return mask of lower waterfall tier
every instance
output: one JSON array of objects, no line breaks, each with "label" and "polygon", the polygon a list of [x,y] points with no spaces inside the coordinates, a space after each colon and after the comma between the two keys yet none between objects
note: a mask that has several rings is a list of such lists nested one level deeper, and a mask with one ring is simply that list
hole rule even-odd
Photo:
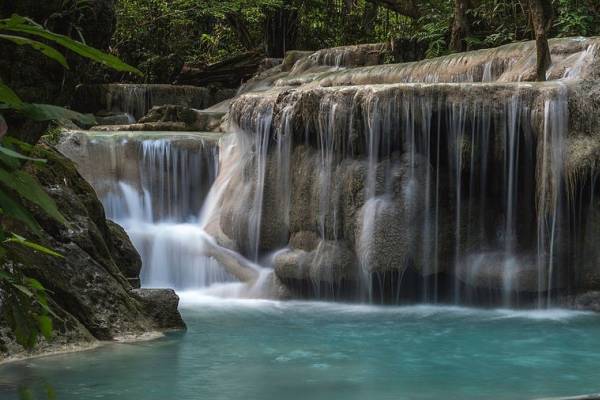
[{"label": "lower waterfall tier", "polygon": [[361,298],[378,302],[413,300],[506,304],[550,304],[555,294],[600,288],[600,253],[596,244],[600,236],[600,197],[597,166],[600,159],[600,141],[594,97],[596,86],[582,83],[553,82],[542,84],[407,84],[324,87],[277,88],[263,93],[248,93],[237,98],[231,107],[229,120],[238,128],[237,141],[243,156],[224,193],[215,236],[236,251],[257,260],[276,252],[270,259],[277,277],[297,295],[330,298]]}]

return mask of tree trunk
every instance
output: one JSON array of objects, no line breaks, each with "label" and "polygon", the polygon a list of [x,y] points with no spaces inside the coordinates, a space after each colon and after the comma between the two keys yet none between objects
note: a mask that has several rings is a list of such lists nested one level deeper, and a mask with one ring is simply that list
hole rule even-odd
[{"label": "tree trunk", "polygon": [[377,16],[378,12],[379,5],[372,3],[368,4],[365,4],[365,7],[363,17],[363,25],[365,28],[365,33],[370,36],[373,33]]},{"label": "tree trunk", "polygon": [[541,81],[546,81],[546,72],[551,64],[551,56],[548,43],[547,32],[551,29],[553,17],[553,11],[551,3],[551,0],[528,0],[531,21],[533,28],[536,44],[537,53],[536,76],[536,80]]},{"label": "tree trunk", "polygon": [[265,52],[268,57],[279,58],[283,58],[286,51],[293,49],[296,45],[298,22],[298,10],[287,7],[282,7],[277,9],[266,12],[265,31]]},{"label": "tree trunk", "polygon": [[466,13],[470,6],[469,0],[454,0],[454,5],[453,20],[451,30],[451,35],[449,49],[455,52],[461,52],[466,51],[468,47],[465,39],[470,35],[470,23]]},{"label": "tree trunk", "polygon": [[247,50],[251,50],[255,48],[255,44],[247,27],[241,15],[235,12],[232,12],[225,15],[228,24],[235,30],[237,36],[241,43]]}]

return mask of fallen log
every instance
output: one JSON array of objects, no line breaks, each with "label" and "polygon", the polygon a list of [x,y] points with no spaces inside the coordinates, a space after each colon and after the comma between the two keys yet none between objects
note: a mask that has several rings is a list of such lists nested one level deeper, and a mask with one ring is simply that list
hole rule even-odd
[{"label": "fallen log", "polygon": [[175,84],[180,85],[211,86],[230,88],[237,88],[244,82],[252,77],[259,69],[265,57],[262,51],[254,50],[225,60],[217,63],[206,66],[196,67],[188,65],[184,65],[183,69],[176,79]]}]

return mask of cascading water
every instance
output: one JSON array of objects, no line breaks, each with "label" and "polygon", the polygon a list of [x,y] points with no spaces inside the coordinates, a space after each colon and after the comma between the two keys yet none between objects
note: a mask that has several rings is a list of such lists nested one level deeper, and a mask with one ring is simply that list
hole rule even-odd
[{"label": "cascading water", "polygon": [[[569,109],[580,94],[576,82],[584,72],[592,77],[596,42],[576,39],[559,45],[574,48],[573,53],[558,54],[550,75],[561,79],[545,84],[518,83],[535,64],[523,53],[532,43],[417,63],[342,69],[338,64],[326,73],[313,73],[302,65],[287,78],[280,79],[272,90],[259,94],[247,93],[233,102],[229,115],[242,143],[248,135],[258,144],[248,148],[246,184],[253,186],[251,199],[231,187],[239,202],[252,202],[253,213],[270,217],[250,220],[254,246],[264,253],[288,246],[276,253],[273,264],[277,278],[307,296],[339,298],[358,295],[371,301],[397,302],[406,299],[453,302],[549,305],[554,295],[578,285],[571,266],[580,256],[566,231],[577,232],[587,244],[590,239],[571,215],[589,212],[590,208],[576,206],[569,186],[568,139],[574,123],[569,118]],[[238,207],[231,203],[224,206],[231,219],[221,222],[226,236],[239,219],[229,211]],[[594,186],[597,174],[585,166],[591,177],[583,187]],[[264,181],[272,173],[287,174],[286,179]],[[287,200],[290,207],[265,207]],[[576,59],[576,72],[563,66]],[[235,234],[228,236],[237,244],[245,240]],[[256,176],[247,167],[260,165]],[[291,182],[290,186],[274,185],[278,182]],[[571,154],[573,163],[582,163]]]},{"label": "cascading water", "polygon": [[[555,293],[567,292],[600,275],[596,262],[588,260],[597,232],[597,168],[591,128],[569,118],[570,112],[586,101],[580,81],[596,79],[597,39],[569,39],[553,42],[553,63],[547,84],[518,82],[530,76],[536,65],[530,54],[533,42],[405,64],[379,65],[369,54],[377,45],[324,50],[298,62],[288,73],[276,68],[273,75],[266,74],[261,90],[244,89],[232,103],[229,112],[231,135],[217,177],[215,144],[185,149],[174,139],[140,140],[134,152],[122,140],[108,149],[88,151],[90,159],[101,158],[108,177],[96,172],[88,174],[112,218],[124,225],[144,258],[143,284],[147,286],[198,287],[230,278],[218,265],[243,280],[272,285],[287,295],[385,302],[410,301],[549,306]],[[255,262],[274,269],[259,273]],[[122,167],[122,160],[135,160],[135,166]],[[198,219],[210,189],[202,218]]]},{"label": "cascading water", "polygon": [[130,134],[108,134],[75,132],[78,143],[75,152],[72,147],[62,144],[62,150],[78,161],[80,170],[96,190],[105,208],[107,216],[124,227],[141,256],[143,264],[140,280],[144,287],[168,287],[181,290],[206,287],[215,282],[225,282],[233,280],[214,259],[204,255],[204,245],[207,239],[200,218],[204,202],[217,176],[219,159],[218,139],[203,136],[199,134],[160,133]]}]

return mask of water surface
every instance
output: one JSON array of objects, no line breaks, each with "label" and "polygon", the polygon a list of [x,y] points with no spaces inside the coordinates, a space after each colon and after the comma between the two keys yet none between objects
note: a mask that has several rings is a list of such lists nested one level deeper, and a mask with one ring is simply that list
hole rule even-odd
[{"label": "water surface", "polygon": [[600,315],[559,310],[535,311],[493,310],[433,306],[386,307],[309,302],[280,302],[261,300],[223,300],[184,292],[181,309],[188,326],[188,332],[171,334],[162,339],[145,343],[109,345],[91,351],[34,359],[0,367],[0,399],[16,399],[18,387],[28,387],[42,394],[46,383],[53,386],[59,400],[107,399],[115,400],[214,399],[252,399],[261,400],[328,399],[530,399],[539,397],[573,395],[600,391]]}]

